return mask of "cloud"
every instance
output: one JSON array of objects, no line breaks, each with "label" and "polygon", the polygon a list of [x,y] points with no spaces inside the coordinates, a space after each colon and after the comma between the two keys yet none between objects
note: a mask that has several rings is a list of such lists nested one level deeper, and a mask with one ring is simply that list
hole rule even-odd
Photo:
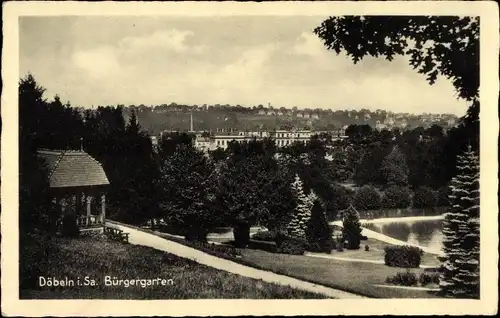
[{"label": "cloud", "polygon": [[160,30],[146,36],[125,37],[119,42],[118,47],[123,51],[134,50],[162,49],[180,53],[190,52],[200,54],[206,49],[206,46],[200,45],[188,45],[187,40],[195,34],[191,31],[187,30],[167,29],[169,30]]},{"label": "cloud", "polygon": [[327,52],[318,36],[317,36],[311,32],[302,32],[295,43],[292,49],[295,54],[304,55],[313,57],[324,56]]},{"label": "cloud", "polygon": [[74,52],[72,56],[72,60],[75,66],[87,72],[91,76],[95,78],[102,78],[114,73],[115,74],[120,71],[120,64],[115,53],[116,53],[113,47],[99,47],[93,49],[85,50]]},{"label": "cloud", "polygon": [[367,57],[355,65],[345,53],[337,54],[326,49],[321,41],[312,31],[313,27],[321,22],[320,18],[295,17],[291,18],[260,17],[233,18],[152,19],[111,19],[95,18],[82,20],[78,23],[72,20],[60,27],[61,23],[38,19],[20,35],[20,72],[32,71],[41,84],[47,87],[49,96],[58,93],[64,100],[68,99],[78,105],[89,107],[93,104],[157,104],[173,102],[192,104],[233,104],[250,105],[266,104],[269,100],[273,105],[339,109],[352,108],[382,108],[397,111],[448,111],[461,114],[466,108],[466,104],[454,99],[453,87],[447,79],[441,79],[432,87],[425,82],[425,77],[412,70],[406,59],[400,58],[390,62],[380,58]]}]

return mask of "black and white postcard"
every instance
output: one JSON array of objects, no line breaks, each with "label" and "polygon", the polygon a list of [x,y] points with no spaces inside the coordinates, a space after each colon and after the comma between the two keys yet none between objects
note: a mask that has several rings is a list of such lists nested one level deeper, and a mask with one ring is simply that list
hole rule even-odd
[{"label": "black and white postcard", "polygon": [[498,298],[498,184],[497,173],[499,32],[498,4],[489,1],[273,2],[26,2],[9,2],[3,6],[1,183],[2,291],[2,315],[10,316],[151,316],[461,314],[496,314]]}]

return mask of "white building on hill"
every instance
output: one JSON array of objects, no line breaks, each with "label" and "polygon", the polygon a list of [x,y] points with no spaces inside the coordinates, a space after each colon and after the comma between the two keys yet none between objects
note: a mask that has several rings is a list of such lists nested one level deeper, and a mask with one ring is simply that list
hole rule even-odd
[{"label": "white building on hill", "polygon": [[[278,147],[284,147],[289,146],[296,142],[307,143],[313,135],[320,133],[307,130],[276,130],[274,131],[242,131],[235,133],[218,133],[205,138],[200,135],[197,135],[194,142],[195,147],[205,152],[214,150],[218,148],[223,149],[227,149],[230,143],[234,141],[238,142],[249,141],[254,138],[258,140],[265,138],[269,138],[273,139]],[[345,136],[335,135],[334,138],[345,138]]]}]

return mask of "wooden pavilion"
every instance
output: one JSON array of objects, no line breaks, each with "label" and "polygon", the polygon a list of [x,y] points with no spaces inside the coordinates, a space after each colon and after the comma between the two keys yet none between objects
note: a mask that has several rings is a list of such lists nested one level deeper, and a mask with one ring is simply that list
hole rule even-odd
[{"label": "wooden pavilion", "polygon": [[76,218],[78,227],[82,230],[103,230],[105,225],[106,209],[106,199],[105,192],[109,182],[101,164],[84,151],[66,150],[39,150],[38,154],[46,163],[49,175],[50,191],[54,208],[61,211],[60,217],[62,219],[64,215],[73,214]]}]

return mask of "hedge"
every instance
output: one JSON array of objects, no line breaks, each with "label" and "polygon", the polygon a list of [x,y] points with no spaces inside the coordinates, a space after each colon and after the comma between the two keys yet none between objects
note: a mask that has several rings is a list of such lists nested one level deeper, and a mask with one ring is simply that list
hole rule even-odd
[{"label": "hedge", "polygon": [[411,268],[418,268],[420,265],[423,252],[419,247],[407,246],[389,246],[385,247],[384,252],[385,250],[384,260],[386,265],[394,267]]},{"label": "hedge", "polygon": [[278,235],[276,239],[276,247],[277,245],[276,252],[278,253],[296,255],[303,255],[307,247],[307,242],[305,239],[280,235]]}]

